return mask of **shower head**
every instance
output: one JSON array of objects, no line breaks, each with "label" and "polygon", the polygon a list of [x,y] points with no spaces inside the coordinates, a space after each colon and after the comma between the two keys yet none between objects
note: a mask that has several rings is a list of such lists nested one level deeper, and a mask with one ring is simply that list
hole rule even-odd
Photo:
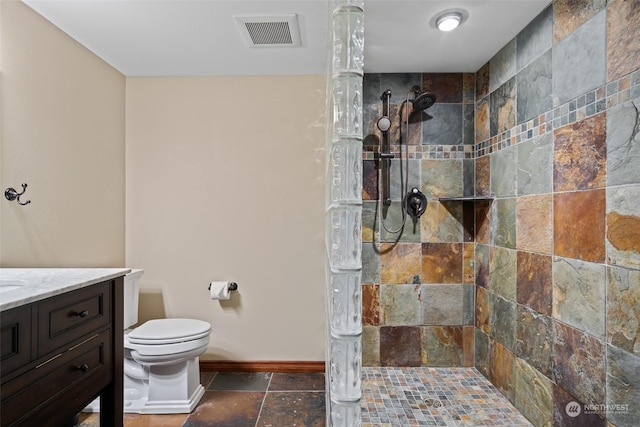
[{"label": "shower head", "polygon": [[415,95],[415,97],[412,102],[413,107],[413,111],[422,111],[427,109],[432,106],[436,102],[436,98],[435,94],[423,92],[419,86],[413,86],[411,90]]}]

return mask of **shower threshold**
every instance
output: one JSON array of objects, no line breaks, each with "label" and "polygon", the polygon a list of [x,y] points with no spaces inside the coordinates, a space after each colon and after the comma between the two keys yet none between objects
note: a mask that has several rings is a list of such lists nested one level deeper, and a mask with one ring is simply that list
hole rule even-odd
[{"label": "shower threshold", "polygon": [[392,367],[362,367],[362,427],[437,426],[495,426],[516,427],[532,425],[476,368]]}]

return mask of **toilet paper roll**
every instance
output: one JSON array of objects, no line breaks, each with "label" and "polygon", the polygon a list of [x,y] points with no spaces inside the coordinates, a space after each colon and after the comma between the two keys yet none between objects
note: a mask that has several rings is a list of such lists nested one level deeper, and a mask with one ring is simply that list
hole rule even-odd
[{"label": "toilet paper roll", "polygon": [[215,281],[210,283],[210,298],[213,300],[226,300],[230,299],[230,292],[229,288],[230,282],[226,281]]}]

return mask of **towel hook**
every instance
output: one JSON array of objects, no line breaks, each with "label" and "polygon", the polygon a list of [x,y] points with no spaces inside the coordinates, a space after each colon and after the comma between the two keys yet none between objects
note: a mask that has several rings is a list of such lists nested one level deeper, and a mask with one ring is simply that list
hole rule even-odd
[{"label": "towel hook", "polygon": [[29,200],[25,201],[27,202],[22,202],[21,203],[20,198],[25,192],[28,184],[24,183],[22,185],[23,190],[19,193],[13,188],[7,188],[5,191],[5,198],[10,201],[16,200],[18,204],[22,205],[26,205],[32,202]]}]

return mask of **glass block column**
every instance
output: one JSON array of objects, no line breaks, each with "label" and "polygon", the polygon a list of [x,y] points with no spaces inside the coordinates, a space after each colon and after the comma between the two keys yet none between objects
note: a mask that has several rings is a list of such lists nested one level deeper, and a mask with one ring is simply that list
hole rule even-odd
[{"label": "glass block column", "polygon": [[352,427],[361,425],[360,405],[361,393],[361,343],[362,327],[361,276],[362,154],[364,27],[363,0],[333,0],[330,4],[329,58],[327,78],[327,132],[326,151],[327,155],[326,186],[326,284],[327,328],[326,356],[327,370],[327,425],[335,427]]}]

